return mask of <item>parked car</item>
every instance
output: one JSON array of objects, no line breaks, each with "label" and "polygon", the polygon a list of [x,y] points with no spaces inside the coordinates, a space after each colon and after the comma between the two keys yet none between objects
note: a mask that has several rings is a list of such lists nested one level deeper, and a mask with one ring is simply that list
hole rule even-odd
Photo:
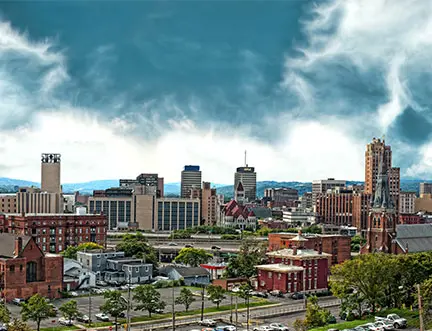
[{"label": "parked car", "polygon": [[274,290],[270,292],[270,295],[278,297],[284,297],[284,294],[279,290]]},{"label": "parked car", "polygon": [[252,330],[255,331],[273,331],[273,329],[269,326],[265,325],[261,325],[263,326],[256,327]]},{"label": "parked car", "polygon": [[304,294],[296,292],[292,294],[291,297],[292,299],[297,300],[304,299]]},{"label": "parked car", "polygon": [[71,326],[73,325],[73,321],[65,318],[64,317],[60,317],[62,318],[58,318],[60,319],[58,320],[61,325],[67,326]]},{"label": "parked car", "polygon": [[96,280],[96,285],[101,286],[107,286],[108,284],[104,281],[98,280],[97,282]]},{"label": "parked car", "polygon": [[193,248],[193,245],[191,244],[187,244],[183,247],[188,248]]},{"label": "parked car", "polygon": [[8,325],[6,324],[1,324],[0,327],[0,331],[7,331],[8,327]]},{"label": "parked car", "polygon": [[375,326],[379,327],[383,330],[386,331],[390,331],[394,330],[394,325],[386,321],[382,320],[374,323]]},{"label": "parked car", "polygon": [[407,325],[407,320],[404,318],[402,318],[396,314],[390,314],[386,316],[388,317],[377,317],[376,316],[375,321],[381,321],[383,320],[390,323],[397,329],[401,328],[405,328]]},{"label": "parked car", "polygon": [[327,320],[327,323],[330,324],[335,324],[337,321],[335,316],[334,315],[330,315]]},{"label": "parked car", "polygon": [[264,298],[268,298],[268,294],[264,292],[256,291],[252,291],[251,294],[253,296]]},{"label": "parked car", "polygon": [[162,309],[156,309],[155,308],[154,313],[159,314],[163,314],[164,312],[164,310]]},{"label": "parked car", "polygon": [[56,316],[58,312],[58,308],[56,307],[52,304],[50,304],[50,305],[52,309],[55,314]]},{"label": "parked car", "polygon": [[360,317],[358,313],[356,312],[358,311],[347,310],[342,312],[341,311],[340,315],[339,315],[342,320],[350,321],[361,318]]},{"label": "parked car", "polygon": [[273,331],[289,331],[289,328],[286,326],[280,323],[271,323],[269,326],[271,327]]},{"label": "parked car", "polygon": [[207,326],[212,327],[217,325],[215,324],[217,324],[215,320],[211,319],[205,319],[201,321],[200,320],[199,324],[205,326]]},{"label": "parked car", "polygon": [[12,303],[19,306],[25,303],[25,299],[21,298],[14,298],[12,301]]},{"label": "parked car", "polygon": [[78,293],[73,291],[74,292],[70,292],[69,295],[73,297],[77,297],[80,295]]},{"label": "parked car", "polygon": [[237,330],[235,326],[229,325],[223,325],[225,326],[220,326],[216,327],[215,331],[235,331]]},{"label": "parked car", "polygon": [[168,246],[178,246],[178,244],[174,242],[170,242],[169,244],[168,242]]},{"label": "parked car", "polygon": [[222,248],[218,246],[212,246],[211,249],[214,250],[219,250]]},{"label": "parked car", "polygon": [[90,319],[89,318],[87,315],[79,315],[77,318],[77,319],[79,322],[88,323]]},{"label": "parked car", "polygon": [[96,319],[107,322],[108,320],[109,322],[109,316],[103,313],[97,313],[99,314],[95,314]]}]

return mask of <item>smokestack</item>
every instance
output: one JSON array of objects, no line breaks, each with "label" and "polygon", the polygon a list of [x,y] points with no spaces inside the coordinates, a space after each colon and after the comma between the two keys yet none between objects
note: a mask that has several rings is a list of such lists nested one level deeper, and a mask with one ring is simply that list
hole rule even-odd
[{"label": "smokestack", "polygon": [[15,246],[14,255],[17,256],[21,253],[22,249],[22,238],[20,237],[16,237],[15,240]]}]

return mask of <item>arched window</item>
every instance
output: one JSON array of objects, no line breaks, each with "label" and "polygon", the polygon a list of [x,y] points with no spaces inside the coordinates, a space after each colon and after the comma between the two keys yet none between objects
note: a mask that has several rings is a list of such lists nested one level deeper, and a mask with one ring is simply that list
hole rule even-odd
[{"label": "arched window", "polygon": [[26,281],[29,282],[33,282],[37,281],[37,266],[36,262],[30,261],[32,262],[28,262],[26,266]]}]

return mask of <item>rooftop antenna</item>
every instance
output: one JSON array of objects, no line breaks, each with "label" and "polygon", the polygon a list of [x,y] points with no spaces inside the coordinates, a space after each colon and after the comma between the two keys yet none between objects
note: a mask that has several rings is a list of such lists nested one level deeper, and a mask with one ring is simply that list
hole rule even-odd
[{"label": "rooftop antenna", "polygon": [[245,161],[244,159],[245,163],[246,168],[248,166],[247,161],[247,152],[245,149]]}]

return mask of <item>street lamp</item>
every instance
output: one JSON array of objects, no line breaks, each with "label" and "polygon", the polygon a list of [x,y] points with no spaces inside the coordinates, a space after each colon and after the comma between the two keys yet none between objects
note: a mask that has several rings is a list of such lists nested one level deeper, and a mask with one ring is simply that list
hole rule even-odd
[{"label": "street lamp", "polygon": [[198,285],[202,286],[201,299],[202,300],[201,305],[201,322],[204,318],[204,297],[205,285],[202,283],[198,283],[198,275],[196,275],[195,278],[195,283]]}]

